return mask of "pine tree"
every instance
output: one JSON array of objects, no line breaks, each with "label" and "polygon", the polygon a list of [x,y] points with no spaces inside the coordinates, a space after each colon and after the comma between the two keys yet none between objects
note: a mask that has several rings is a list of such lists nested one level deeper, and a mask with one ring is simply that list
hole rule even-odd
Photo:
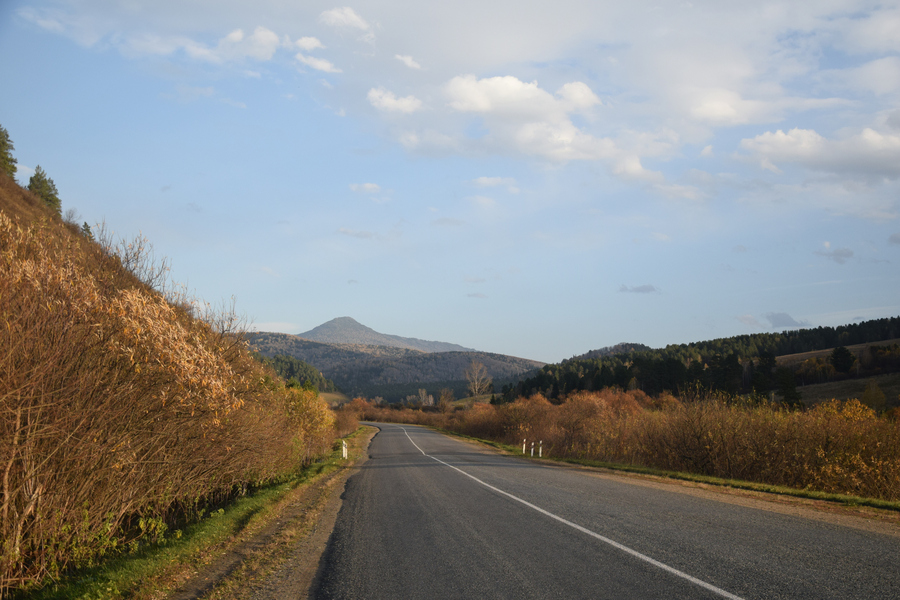
[{"label": "pine tree", "polygon": [[46,172],[38,165],[35,170],[34,175],[30,178],[28,187],[27,189],[38,196],[43,200],[59,214],[61,213],[61,202],[59,198],[57,189],[52,179],[47,176]]},{"label": "pine tree", "polygon": [[14,179],[17,171],[17,161],[12,154],[14,147],[6,129],[0,126],[0,171],[4,172],[10,177]]}]

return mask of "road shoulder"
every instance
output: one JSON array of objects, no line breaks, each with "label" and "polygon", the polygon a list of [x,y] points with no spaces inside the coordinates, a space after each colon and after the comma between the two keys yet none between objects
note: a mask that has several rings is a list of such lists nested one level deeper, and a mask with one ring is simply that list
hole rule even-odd
[{"label": "road shoulder", "polygon": [[378,429],[367,426],[364,432],[351,438],[349,444],[350,459],[348,465],[295,490],[280,502],[266,526],[250,538],[238,544],[226,554],[205,567],[170,596],[168,600],[192,600],[198,598],[221,600],[240,600],[294,597],[307,597],[342,503],[341,496],[346,482],[368,458],[367,448]]}]

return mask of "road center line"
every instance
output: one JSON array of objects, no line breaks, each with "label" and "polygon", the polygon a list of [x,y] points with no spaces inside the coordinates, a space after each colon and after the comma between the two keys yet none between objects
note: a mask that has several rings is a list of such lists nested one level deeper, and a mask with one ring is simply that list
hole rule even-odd
[{"label": "road center line", "polygon": [[458,468],[424,452],[412,439],[405,428],[401,427],[409,440],[423,455],[436,461],[470,478],[480,484],[492,490],[524,505],[538,512],[599,540],[630,555],[676,576],[695,584],[722,597],[732,600],[743,600],[742,598],[672,567],[588,529],[559,516],[514,495],[491,485],[468,473]]}]

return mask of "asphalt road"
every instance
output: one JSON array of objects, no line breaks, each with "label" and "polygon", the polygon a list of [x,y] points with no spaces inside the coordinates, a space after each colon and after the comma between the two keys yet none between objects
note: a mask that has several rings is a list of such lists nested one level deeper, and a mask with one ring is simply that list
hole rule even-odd
[{"label": "asphalt road", "polygon": [[863,599],[900,599],[900,538],[811,519],[590,475],[578,470],[544,465],[514,457],[503,456],[416,426],[378,424],[381,429],[369,447],[370,459],[348,480],[343,505],[310,597],[363,599],[394,598],[550,598],[621,599],[628,598]]}]

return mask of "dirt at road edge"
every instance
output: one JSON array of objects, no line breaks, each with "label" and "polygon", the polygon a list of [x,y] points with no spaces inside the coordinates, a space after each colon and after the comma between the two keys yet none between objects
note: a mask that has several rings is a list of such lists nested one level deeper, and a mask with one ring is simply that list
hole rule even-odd
[{"label": "dirt at road edge", "polygon": [[350,464],[293,491],[280,502],[268,524],[247,540],[240,543],[178,588],[167,600],[262,600],[288,598],[306,598],[315,578],[321,557],[325,550],[342,503],[341,497],[346,482],[368,458],[368,444],[378,431],[375,427],[367,427],[365,433],[350,439]]}]

